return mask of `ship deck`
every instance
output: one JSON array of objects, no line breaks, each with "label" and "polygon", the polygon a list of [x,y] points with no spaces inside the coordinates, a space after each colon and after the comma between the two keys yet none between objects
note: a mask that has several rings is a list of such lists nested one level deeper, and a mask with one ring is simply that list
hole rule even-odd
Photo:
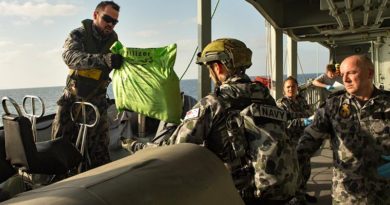
[{"label": "ship deck", "polygon": [[311,160],[312,170],[310,178],[308,182],[307,189],[308,187],[308,193],[317,197],[318,202],[312,204],[321,205],[327,205],[332,204],[331,192],[332,184],[332,170],[333,166],[332,161],[332,153],[328,140],[324,145]]}]

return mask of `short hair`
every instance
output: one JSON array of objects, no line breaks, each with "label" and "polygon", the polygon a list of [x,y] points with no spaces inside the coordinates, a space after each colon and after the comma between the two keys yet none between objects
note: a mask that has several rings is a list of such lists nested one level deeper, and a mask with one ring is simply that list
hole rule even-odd
[{"label": "short hair", "polygon": [[327,64],[326,69],[326,71],[335,72],[336,68],[335,70],[335,65],[333,64]]},{"label": "short hair", "polygon": [[358,59],[356,64],[357,64],[358,67],[363,68],[367,68],[373,70],[374,70],[374,66],[372,61],[368,56],[363,54],[364,55],[355,55],[357,59]]},{"label": "short hair", "polygon": [[284,88],[285,83],[290,80],[291,81],[293,81],[298,87],[298,83],[296,79],[297,78],[295,78],[292,76],[288,76],[283,82],[283,86]]},{"label": "short hair", "polygon": [[107,6],[109,5],[115,10],[119,12],[120,10],[120,6],[114,2],[112,1],[103,1],[99,3],[96,7],[95,11],[98,11],[103,9]]}]

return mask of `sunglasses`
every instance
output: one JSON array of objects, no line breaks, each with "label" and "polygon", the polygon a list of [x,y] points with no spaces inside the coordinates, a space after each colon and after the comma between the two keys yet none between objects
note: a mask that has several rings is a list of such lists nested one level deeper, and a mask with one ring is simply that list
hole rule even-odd
[{"label": "sunglasses", "polygon": [[112,23],[112,25],[116,25],[118,22],[118,20],[111,17],[111,16],[104,14],[102,17],[103,20],[108,23]]}]

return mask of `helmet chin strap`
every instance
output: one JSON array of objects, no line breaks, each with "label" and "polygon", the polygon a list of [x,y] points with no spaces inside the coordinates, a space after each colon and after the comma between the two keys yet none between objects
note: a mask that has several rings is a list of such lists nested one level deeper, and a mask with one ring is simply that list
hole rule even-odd
[{"label": "helmet chin strap", "polygon": [[209,66],[209,71],[212,79],[213,79],[215,87],[218,87],[222,84],[215,73],[212,67]]},{"label": "helmet chin strap", "polygon": [[223,61],[221,62],[224,67],[223,69],[226,71],[225,74],[226,79],[225,80],[230,78],[233,74],[232,73],[228,68],[227,70],[228,67],[226,62]]}]

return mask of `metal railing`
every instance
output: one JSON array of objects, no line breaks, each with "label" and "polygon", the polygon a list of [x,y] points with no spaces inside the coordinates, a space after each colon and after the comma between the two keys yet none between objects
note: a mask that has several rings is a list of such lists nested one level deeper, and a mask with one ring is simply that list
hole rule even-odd
[{"label": "metal railing", "polygon": [[323,88],[321,88],[317,87],[312,84],[313,79],[309,79],[305,84],[300,85],[298,89],[299,91],[299,95],[303,96],[306,100],[308,103],[310,107],[312,112],[313,112],[320,106],[322,102],[324,102],[328,94]]}]

